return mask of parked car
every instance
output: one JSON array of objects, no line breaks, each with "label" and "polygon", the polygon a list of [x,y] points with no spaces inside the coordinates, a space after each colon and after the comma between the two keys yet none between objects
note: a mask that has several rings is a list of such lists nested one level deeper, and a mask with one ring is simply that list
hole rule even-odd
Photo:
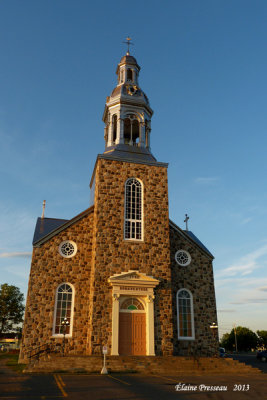
[{"label": "parked car", "polygon": [[219,349],[219,356],[221,357],[225,357],[226,355],[225,349],[221,347]]},{"label": "parked car", "polygon": [[267,350],[263,350],[256,353],[258,354],[255,356],[263,362],[267,362]]}]

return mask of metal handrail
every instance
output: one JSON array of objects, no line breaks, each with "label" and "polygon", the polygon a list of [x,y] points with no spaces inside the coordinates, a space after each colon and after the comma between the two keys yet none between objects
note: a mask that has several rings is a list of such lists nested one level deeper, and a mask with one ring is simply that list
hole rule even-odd
[{"label": "metal handrail", "polygon": [[46,354],[57,351],[54,348],[53,350],[53,346],[54,345],[45,343],[46,344],[40,345],[38,346],[33,349],[32,349],[27,352],[26,351],[26,355],[28,359],[32,359],[36,357],[38,360],[41,354]]}]

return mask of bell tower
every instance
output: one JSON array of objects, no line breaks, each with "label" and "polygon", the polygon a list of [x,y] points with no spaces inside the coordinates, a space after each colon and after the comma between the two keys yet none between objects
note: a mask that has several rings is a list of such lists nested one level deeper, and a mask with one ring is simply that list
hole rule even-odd
[{"label": "bell tower", "polygon": [[[152,111],[147,97],[139,85],[139,77],[140,67],[134,57],[127,52],[121,59],[116,70],[118,78],[116,86],[106,101],[103,119],[105,126],[105,152],[98,155],[90,184],[94,214],[92,230],[92,259],[89,294],[90,300],[88,327],[88,354],[98,354],[101,350],[101,343],[107,343],[112,355],[125,354],[138,355],[172,354],[173,345],[171,341],[173,328],[171,308],[172,301],[171,286],[170,252],[168,198],[167,164],[157,161],[150,151],[150,135]],[[128,342],[130,331],[142,332],[138,341],[138,348],[132,348]],[[139,310],[132,312],[138,317],[131,315],[131,309],[126,316],[124,307],[128,303]]]},{"label": "bell tower", "polygon": [[140,67],[134,57],[128,51],[121,59],[116,69],[117,79],[117,85],[107,99],[103,116],[103,120],[105,124],[105,153],[116,152],[123,152],[127,157],[126,153],[140,153],[155,161],[155,159],[150,152],[150,142],[151,120],[153,112],[150,106],[148,98],[139,85],[139,79]]}]

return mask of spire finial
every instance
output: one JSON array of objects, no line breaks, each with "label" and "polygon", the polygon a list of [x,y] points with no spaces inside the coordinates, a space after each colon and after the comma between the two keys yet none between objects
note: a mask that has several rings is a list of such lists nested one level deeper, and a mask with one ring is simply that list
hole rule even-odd
[{"label": "spire finial", "polygon": [[189,218],[188,214],[185,214],[185,218],[184,222],[186,223],[186,231],[188,231],[188,222]]},{"label": "spire finial", "polygon": [[45,211],[46,200],[43,200],[43,203],[42,214],[41,218],[44,219],[44,215]]},{"label": "spire finial", "polygon": [[126,55],[130,55],[130,45],[132,45],[134,44],[130,41],[132,40],[129,36],[125,39],[127,40],[123,42],[123,43],[127,44],[128,48]]}]

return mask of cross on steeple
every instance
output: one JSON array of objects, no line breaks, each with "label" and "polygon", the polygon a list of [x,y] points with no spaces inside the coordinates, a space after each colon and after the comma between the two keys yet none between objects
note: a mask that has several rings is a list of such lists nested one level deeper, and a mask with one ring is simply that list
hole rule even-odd
[{"label": "cross on steeple", "polygon": [[128,48],[128,50],[126,54],[129,55],[130,55],[130,51],[129,48],[130,50],[130,45],[132,45],[134,44],[130,41],[132,40],[129,36],[125,39],[127,40],[123,42],[123,43],[127,44]]},{"label": "cross on steeple", "polygon": [[44,219],[44,215],[45,211],[46,200],[44,200],[43,203],[42,211],[42,215],[41,218]]},{"label": "cross on steeple", "polygon": [[184,222],[186,223],[186,231],[188,231],[188,222],[189,218],[188,214],[185,214],[185,218]]}]

